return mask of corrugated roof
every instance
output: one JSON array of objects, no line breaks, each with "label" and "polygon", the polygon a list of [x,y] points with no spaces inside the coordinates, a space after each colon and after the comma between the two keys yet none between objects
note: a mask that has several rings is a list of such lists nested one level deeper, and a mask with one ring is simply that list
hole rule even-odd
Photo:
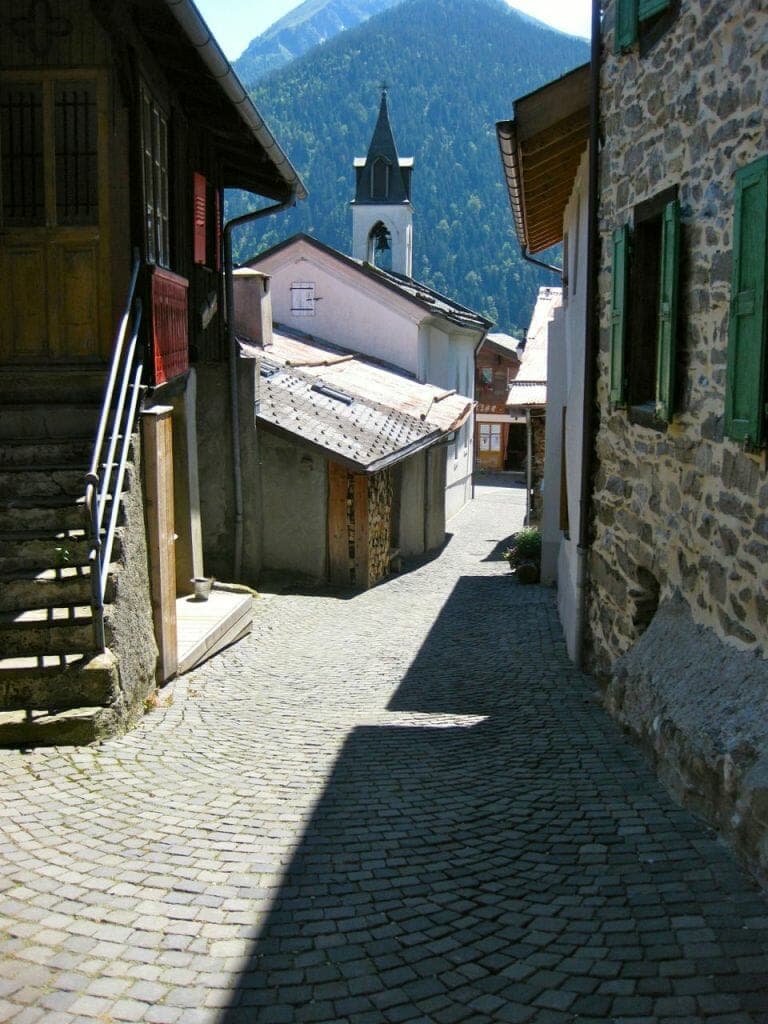
[{"label": "corrugated roof", "polygon": [[548,326],[556,309],[562,305],[562,288],[542,287],[539,292],[526,337],[526,343],[521,358],[521,364],[515,381],[511,384],[507,399],[507,406],[537,406],[546,404],[547,382]]},{"label": "corrugated roof", "polygon": [[326,453],[329,457],[359,471],[371,473],[390,465],[425,447],[429,447],[459,427],[470,416],[473,400],[414,380],[398,370],[386,368],[349,351],[299,335],[275,331],[272,345],[263,348],[244,343],[244,351],[262,360],[258,422],[296,437]]},{"label": "corrugated roof", "polygon": [[523,407],[542,406],[546,405],[547,391],[546,383],[526,381],[516,381],[511,384],[506,404],[510,406]]}]

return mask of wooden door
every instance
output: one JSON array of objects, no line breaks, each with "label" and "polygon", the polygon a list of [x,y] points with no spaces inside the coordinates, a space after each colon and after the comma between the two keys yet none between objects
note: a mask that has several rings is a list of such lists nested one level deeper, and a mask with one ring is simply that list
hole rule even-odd
[{"label": "wooden door", "polygon": [[0,330],[0,363],[93,361],[106,357],[111,343],[110,316],[106,102],[106,81],[97,71],[53,71],[5,74],[0,77]]}]

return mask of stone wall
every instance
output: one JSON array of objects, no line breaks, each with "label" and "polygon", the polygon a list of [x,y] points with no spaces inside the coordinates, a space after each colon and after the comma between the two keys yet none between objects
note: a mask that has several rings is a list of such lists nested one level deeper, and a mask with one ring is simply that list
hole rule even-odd
[{"label": "stone wall", "polygon": [[[695,621],[738,650],[768,655],[766,620],[768,606],[768,480],[764,453],[748,454],[723,436],[735,171],[768,151],[766,72],[768,65],[768,10],[756,0],[680,0],[678,16],[643,56],[636,45],[623,55],[613,53],[615,1],[606,6],[601,89],[602,125],[606,141],[600,156],[600,228],[601,232],[599,410],[590,621],[595,669],[608,674],[614,660],[632,647],[648,624],[659,601],[679,592]],[[641,425],[627,409],[611,409],[608,390],[611,299],[612,230],[631,220],[634,206],[676,185],[682,212],[682,259],[678,370],[679,384],[675,415],[667,428]]]},{"label": "stone wall", "polygon": [[[768,485],[765,452],[749,453],[723,435],[732,260],[734,173],[767,152],[768,9],[758,0],[680,0],[676,14],[655,43],[614,54],[615,0],[609,0],[605,13],[601,84],[601,118],[605,142],[600,155],[600,210],[601,261],[598,285],[600,325],[596,459],[588,615],[592,667],[605,684],[607,707],[646,744],[672,791],[724,832],[755,866],[768,867],[767,730],[763,728],[768,697]],[[609,398],[612,232],[632,220],[635,207],[675,186],[681,209],[681,265],[676,398],[669,424],[660,424],[630,408],[613,408]]]},{"label": "stone wall", "polygon": [[542,488],[544,477],[546,429],[546,417],[543,413],[533,412],[531,418],[532,470],[531,517],[532,524],[540,525],[542,519],[543,503],[543,492]]},{"label": "stone wall", "polygon": [[138,432],[133,439],[133,462],[129,469],[130,485],[124,490],[122,524],[119,528],[121,550],[120,567],[116,575],[114,601],[105,607],[105,622],[108,645],[115,655],[119,666],[120,698],[114,709],[116,731],[121,731],[136,724],[144,712],[144,701],[155,688],[158,650],[155,638],[151,600],[141,456],[142,450]]}]

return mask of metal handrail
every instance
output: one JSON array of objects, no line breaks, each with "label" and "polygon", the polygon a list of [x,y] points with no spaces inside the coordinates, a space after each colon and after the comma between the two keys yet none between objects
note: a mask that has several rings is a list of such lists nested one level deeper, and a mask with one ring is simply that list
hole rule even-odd
[{"label": "metal handrail", "polygon": [[[106,647],[104,620],[104,602],[129,450],[141,391],[143,356],[138,340],[142,317],[142,304],[135,294],[141,263],[139,251],[135,251],[125,310],[117,332],[89,469],[86,475],[85,508],[89,532],[89,560],[94,639],[97,650],[103,652]],[[108,506],[110,508],[108,524],[105,531],[104,522]]]}]

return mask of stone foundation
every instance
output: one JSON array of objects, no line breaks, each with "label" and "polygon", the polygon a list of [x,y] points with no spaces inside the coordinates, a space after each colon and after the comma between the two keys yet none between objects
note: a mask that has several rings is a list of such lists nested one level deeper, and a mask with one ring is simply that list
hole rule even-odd
[{"label": "stone foundation", "polygon": [[686,602],[678,595],[662,603],[642,637],[630,651],[616,661],[604,696],[609,712],[651,752],[660,776],[675,797],[723,834],[764,883],[768,878],[768,664],[752,654],[740,651],[718,638],[712,630],[695,623]]}]

